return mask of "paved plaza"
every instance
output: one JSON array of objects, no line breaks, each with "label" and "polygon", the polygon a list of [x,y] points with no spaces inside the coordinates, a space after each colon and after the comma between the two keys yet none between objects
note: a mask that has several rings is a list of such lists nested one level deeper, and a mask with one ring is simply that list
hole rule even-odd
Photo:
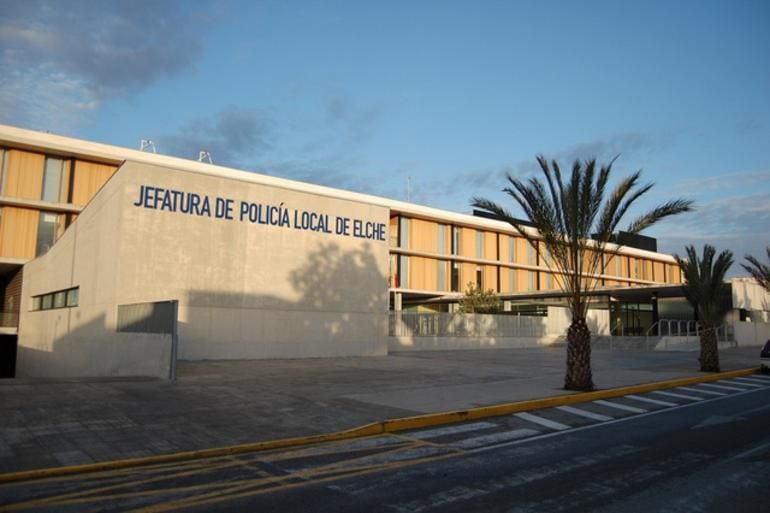
[{"label": "paved plaza", "polygon": [[[565,347],[548,348],[398,353],[383,357],[289,360],[254,360],[179,362],[179,379],[175,382],[152,379],[0,379],[0,473],[162,454],[337,431],[384,419],[547,397],[568,393],[561,388],[565,362]],[[699,375],[696,352],[656,352],[595,350],[593,354],[594,381],[602,389]],[[758,366],[758,347],[721,349],[723,371]]]}]

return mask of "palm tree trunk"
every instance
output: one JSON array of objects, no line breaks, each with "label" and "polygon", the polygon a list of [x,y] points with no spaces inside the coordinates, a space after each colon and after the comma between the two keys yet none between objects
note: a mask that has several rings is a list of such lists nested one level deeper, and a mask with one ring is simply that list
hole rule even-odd
[{"label": "palm tree trunk", "polygon": [[589,391],[594,389],[594,385],[592,380],[591,359],[591,335],[584,318],[574,318],[567,332],[567,368],[564,388],[568,390]]},{"label": "palm tree trunk", "polygon": [[701,349],[700,356],[701,371],[706,372],[719,372],[720,370],[717,337],[716,329],[712,328],[704,328],[701,333],[700,340]]}]

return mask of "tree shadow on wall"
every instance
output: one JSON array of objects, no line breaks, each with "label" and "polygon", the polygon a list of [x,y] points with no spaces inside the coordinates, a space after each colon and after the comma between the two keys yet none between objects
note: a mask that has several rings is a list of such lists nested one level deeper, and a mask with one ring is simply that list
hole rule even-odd
[{"label": "tree shadow on wall", "polygon": [[289,271],[286,277],[287,285],[298,299],[292,301],[270,294],[217,292],[208,290],[193,290],[181,302],[181,307],[190,306],[190,315],[180,326],[180,359],[320,357],[326,356],[387,354],[387,336],[388,281],[369,242],[351,251],[333,242],[320,245],[308,254],[300,266]]}]

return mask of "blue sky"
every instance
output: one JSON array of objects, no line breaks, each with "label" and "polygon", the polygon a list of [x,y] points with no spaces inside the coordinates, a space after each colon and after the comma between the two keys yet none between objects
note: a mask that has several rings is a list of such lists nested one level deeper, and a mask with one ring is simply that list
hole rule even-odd
[{"label": "blue sky", "polygon": [[413,2],[225,1],[151,2],[0,0],[0,122],[134,148],[142,138],[153,139],[159,152],[196,159],[199,149],[208,149],[219,164],[405,200],[408,177],[413,202],[465,212],[473,195],[507,201],[501,193],[506,173],[524,177],[536,172],[535,155],[541,153],[568,166],[574,159],[620,157],[615,167],[617,177],[642,168],[644,179],[658,183],[640,208],[682,195],[697,201],[698,211],[664,223],[649,231],[667,252],[683,253],[685,244],[707,242],[735,252],[738,261],[747,253],[762,255],[770,240],[770,1]]}]

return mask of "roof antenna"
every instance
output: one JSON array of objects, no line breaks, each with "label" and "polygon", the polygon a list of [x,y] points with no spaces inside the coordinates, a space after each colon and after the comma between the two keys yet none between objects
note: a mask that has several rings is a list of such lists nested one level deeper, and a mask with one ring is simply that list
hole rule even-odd
[{"label": "roof antenna", "polygon": [[406,196],[407,202],[410,202],[411,200],[411,178],[409,175],[407,178],[407,185]]},{"label": "roof antenna", "polygon": [[213,160],[210,152],[206,150],[200,150],[199,153],[198,160],[199,162],[203,162],[208,161],[208,163],[213,164]]},{"label": "roof antenna", "polygon": [[153,141],[149,139],[141,139],[139,151],[143,152],[149,149],[153,153],[157,153],[155,145]]}]

